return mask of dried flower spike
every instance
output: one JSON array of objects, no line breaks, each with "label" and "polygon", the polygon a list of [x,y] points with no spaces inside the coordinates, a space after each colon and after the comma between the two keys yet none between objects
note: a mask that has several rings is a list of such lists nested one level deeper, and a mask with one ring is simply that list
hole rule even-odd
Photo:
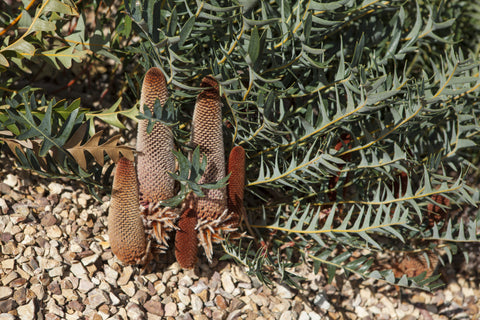
[{"label": "dried flower spike", "polygon": [[[208,76],[203,79],[200,86],[206,88],[198,95],[193,115],[191,143],[193,147],[200,146],[200,152],[207,157],[207,166],[199,184],[208,183],[214,183],[225,177],[225,167],[224,150],[222,128],[222,106],[219,95],[217,81],[212,77]],[[200,243],[204,248],[208,259],[211,260],[212,254],[212,240],[221,240],[219,233],[227,211],[227,200],[225,187],[218,189],[204,189],[205,197],[196,197],[195,206],[198,217],[197,231]]]},{"label": "dried flower spike", "polygon": [[[142,212],[144,213],[148,226],[152,225],[155,236],[160,243],[166,244],[168,239],[167,232],[173,228],[177,215],[170,210],[159,210],[159,203],[163,200],[170,198],[174,195],[174,179],[167,173],[175,171],[175,158],[172,152],[174,146],[173,135],[170,128],[160,123],[155,123],[152,132],[148,135],[147,130],[148,120],[140,120],[138,125],[137,140],[137,150],[139,153],[137,160],[137,166],[140,196],[140,203],[143,207]],[[157,68],[151,68],[146,75],[143,83],[139,109],[143,112],[145,104],[153,113],[154,103],[158,99],[162,105],[166,102],[168,95],[165,78],[161,70]]]},{"label": "dried flower spike", "polygon": [[244,198],[245,176],[245,150],[240,146],[235,146],[230,153],[228,163],[228,172],[230,175],[227,187],[228,201],[228,208],[232,215],[229,221],[232,227],[238,227],[241,219],[244,214],[244,209],[243,202]]},{"label": "dried flower spike", "polygon": [[114,254],[125,264],[135,264],[142,263],[147,254],[147,243],[144,228],[140,214],[139,203],[138,186],[134,163],[123,157],[119,159],[116,168],[116,172],[114,177],[112,194],[108,218],[108,233],[111,247]]},{"label": "dried flower spike", "polygon": [[194,267],[197,261],[198,243],[197,233],[196,229],[197,219],[197,215],[194,209],[188,208],[182,214],[178,222],[178,226],[179,230],[176,231],[175,240],[175,252],[176,258],[181,267],[186,269],[190,269]]}]

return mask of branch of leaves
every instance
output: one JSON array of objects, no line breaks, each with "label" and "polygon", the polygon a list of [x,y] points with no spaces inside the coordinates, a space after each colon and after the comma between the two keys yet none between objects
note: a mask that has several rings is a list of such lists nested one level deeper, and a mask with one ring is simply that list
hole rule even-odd
[{"label": "branch of leaves", "polygon": [[180,190],[178,194],[172,198],[162,201],[162,205],[172,207],[174,207],[180,204],[191,191],[200,197],[204,197],[205,195],[202,189],[219,189],[225,187],[230,176],[230,174],[215,183],[198,184],[205,171],[207,164],[207,157],[200,154],[200,148],[197,146],[192,154],[191,161],[179,151],[172,150],[177,160],[178,166],[178,173],[169,173],[172,178],[180,183]]},{"label": "branch of leaves", "polygon": [[265,247],[261,246],[257,250],[253,240],[246,244],[242,242],[242,238],[237,242],[233,242],[227,237],[221,244],[226,254],[219,259],[224,260],[232,258],[246,267],[246,273],[252,276],[255,275],[260,281],[266,285],[272,285],[271,275],[272,271],[276,271],[280,277],[280,280],[284,283],[288,285],[299,289],[299,281],[303,279],[293,273],[288,271],[287,268],[291,268],[296,265],[288,259],[281,259],[279,251],[275,252],[277,256],[275,260],[272,253],[268,252]]},{"label": "branch of leaves", "polygon": [[173,129],[177,126],[179,122],[175,120],[178,119],[177,110],[174,105],[172,100],[168,99],[162,107],[161,102],[157,99],[154,104],[153,109],[153,114],[149,107],[145,105],[143,109],[143,113],[140,111],[136,118],[140,120],[148,120],[147,131],[149,135],[152,131],[155,123],[160,123]]},{"label": "branch of leaves", "polygon": [[[34,171],[42,175],[53,177],[66,177],[81,180],[89,187],[103,185],[102,178],[108,179],[109,171],[101,173],[105,162],[104,153],[105,151],[111,159],[116,160],[122,155],[133,161],[135,153],[131,147],[117,145],[121,135],[117,135],[100,145],[100,138],[103,131],[95,133],[90,137],[84,111],[80,107],[80,101],[76,100],[69,104],[64,101],[56,102],[54,98],[48,102],[43,96],[38,102],[28,88],[7,99],[7,104],[0,109],[0,137],[0,141],[6,144],[17,160],[19,166],[25,169]],[[85,155],[85,151],[93,156],[100,167],[90,166]]]}]

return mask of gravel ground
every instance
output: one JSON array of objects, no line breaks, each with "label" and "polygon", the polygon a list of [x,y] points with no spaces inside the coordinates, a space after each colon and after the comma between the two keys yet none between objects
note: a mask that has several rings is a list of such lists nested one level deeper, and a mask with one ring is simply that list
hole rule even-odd
[{"label": "gravel ground", "polygon": [[144,270],[134,267],[122,265],[113,255],[109,248],[106,227],[109,200],[106,196],[103,203],[98,202],[74,182],[54,182],[11,168],[11,163],[0,157],[0,239],[1,243],[0,266],[0,319],[95,319],[283,319],[405,319],[479,319],[480,300],[478,246],[473,249],[472,262],[467,265],[460,263],[442,268],[443,279],[448,285],[432,293],[398,288],[381,282],[351,278],[347,280],[340,275],[328,285],[322,273],[315,275],[305,264],[294,271],[308,280],[301,283],[303,290],[292,290],[277,283],[270,287],[263,285],[255,278],[249,277],[242,267],[232,262],[216,260],[210,265],[202,258],[195,270],[182,270],[170,253],[160,256]]}]

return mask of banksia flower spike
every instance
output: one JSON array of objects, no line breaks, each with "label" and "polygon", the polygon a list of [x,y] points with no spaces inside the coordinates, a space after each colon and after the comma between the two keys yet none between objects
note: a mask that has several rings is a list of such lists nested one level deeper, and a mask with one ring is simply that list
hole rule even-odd
[{"label": "banksia flower spike", "polygon": [[140,214],[137,176],[135,170],[134,163],[123,157],[119,159],[116,167],[116,172],[114,177],[112,194],[108,218],[108,232],[110,244],[113,252],[124,264],[134,264],[143,263],[147,255],[147,244],[144,227]]},{"label": "banksia flower spike", "polygon": [[236,228],[244,215],[244,208],[243,204],[245,181],[245,150],[240,146],[235,146],[230,153],[228,163],[228,172],[230,175],[227,187],[228,201],[228,208],[232,215],[229,220],[230,226]]},{"label": "banksia flower spike", "polygon": [[[191,143],[193,148],[200,146],[200,152],[207,157],[207,165],[204,173],[198,184],[209,183],[215,183],[225,177],[225,161],[222,128],[222,106],[219,95],[217,81],[209,76],[203,79],[200,86],[206,88],[198,95],[194,111],[192,126],[192,132]],[[212,246],[212,241],[216,241],[221,240],[220,234],[220,230],[223,226],[223,222],[228,215],[226,191],[225,187],[218,189],[207,189],[203,190],[205,196],[195,198],[195,207],[198,217],[197,230],[200,243],[203,247],[210,262],[213,253]]]},{"label": "banksia flower spike", "polygon": [[198,242],[196,227],[197,221],[197,215],[194,209],[188,207],[182,214],[177,224],[178,225],[178,229],[175,236],[175,253],[177,261],[182,268],[189,269],[193,268],[197,262]]},{"label": "banksia flower spike", "polygon": [[[159,205],[161,201],[170,198],[174,195],[174,179],[167,173],[175,171],[175,158],[172,152],[174,146],[173,135],[170,128],[160,123],[155,123],[152,132],[148,135],[147,130],[148,120],[140,120],[138,125],[137,140],[137,150],[139,153],[137,159],[137,165],[140,196],[140,202],[147,226],[152,227],[155,236],[159,242],[166,245],[168,238],[167,232],[175,228],[174,222],[177,217],[173,210],[168,208],[160,210]],[[143,112],[145,104],[153,113],[154,104],[157,98],[163,106],[168,98],[165,78],[161,70],[157,68],[151,68],[146,75],[143,83],[139,109]]]}]

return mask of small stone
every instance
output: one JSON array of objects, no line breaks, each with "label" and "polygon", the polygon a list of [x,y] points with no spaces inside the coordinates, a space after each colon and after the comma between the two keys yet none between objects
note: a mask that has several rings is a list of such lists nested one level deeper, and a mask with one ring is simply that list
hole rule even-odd
[{"label": "small stone", "polygon": [[15,309],[18,305],[14,299],[9,299],[1,301],[0,302],[0,313],[6,313],[11,311]]},{"label": "small stone", "polygon": [[298,320],[310,320],[310,317],[306,311],[302,311],[299,316]]},{"label": "small stone", "polygon": [[59,277],[63,276],[64,267],[63,266],[59,266],[51,269],[48,273],[51,278]]},{"label": "small stone", "polygon": [[88,306],[92,308],[92,309],[96,309],[99,306],[104,303],[109,303],[109,301],[108,297],[104,291],[99,289],[93,289],[88,295]]},{"label": "small stone", "polygon": [[165,317],[175,317],[177,314],[177,306],[174,302],[170,302],[166,304],[165,307],[164,312],[165,310]]},{"label": "small stone", "polygon": [[[360,318],[362,318],[370,316],[368,311],[363,307],[361,306],[357,306],[355,309],[355,311],[356,315]],[[311,314],[310,317],[312,318]]]},{"label": "small stone", "polygon": [[192,311],[195,315],[196,314],[200,313],[203,307],[203,301],[196,295],[191,295],[190,300],[191,298],[191,303]]},{"label": "small stone", "polygon": [[117,284],[120,286],[126,285],[130,279],[130,278],[133,273],[133,268],[130,266],[128,266],[124,268],[119,279],[118,278]]},{"label": "small stone", "polygon": [[274,299],[276,297],[272,297],[271,300],[272,300],[270,304],[269,305],[270,310],[271,310],[275,313],[282,313],[290,308],[290,304],[289,301],[286,300]]},{"label": "small stone", "polygon": [[179,290],[177,294],[180,301],[182,303],[186,306],[190,304],[190,297],[187,295],[183,293]]},{"label": "small stone", "polygon": [[110,314],[110,310],[109,306],[108,306],[104,304],[105,305],[101,305],[98,309],[99,313],[107,316]]},{"label": "small stone", "polygon": [[[227,320],[234,320],[239,319],[242,313],[242,311],[240,310],[236,310],[230,313],[229,314],[227,318]],[[222,318],[224,317],[220,318],[220,319],[224,319]]]},{"label": "small stone", "polygon": [[234,265],[232,268],[232,270],[231,274],[233,278],[239,282],[250,283],[251,283],[251,280],[249,276],[238,266]]},{"label": "small stone", "polygon": [[223,288],[226,292],[231,294],[235,288],[235,286],[229,273],[226,272],[221,275],[221,280],[222,286]]},{"label": "small stone", "polygon": [[2,264],[2,268],[8,270],[13,270],[15,266],[15,260],[13,259],[7,259],[3,260],[1,264]]},{"label": "small stone", "polygon": [[293,316],[292,311],[286,311],[282,313],[279,319],[280,320],[288,320],[293,319]]},{"label": "small stone", "polygon": [[88,266],[94,264],[98,259],[100,255],[98,254],[95,254],[82,258],[81,261],[84,266]]},{"label": "small stone", "polygon": [[69,302],[68,305],[69,308],[74,310],[76,311],[83,312],[84,308],[85,310],[85,305],[84,305],[77,300],[73,300]]},{"label": "small stone", "polygon": [[269,302],[265,295],[261,294],[257,294],[259,295],[254,295],[251,297],[252,301],[256,303],[259,307],[264,306],[268,306]]},{"label": "small stone", "polygon": [[22,287],[17,289],[16,289],[13,294],[13,298],[16,300],[19,305],[24,305],[26,302],[27,298],[27,294],[26,287]]},{"label": "small stone", "polygon": [[49,238],[56,239],[62,237],[63,234],[61,229],[57,225],[53,225],[51,226],[46,228],[47,235]]},{"label": "small stone", "polygon": [[163,273],[162,277],[162,281],[163,283],[167,283],[172,276],[173,274],[172,270],[167,270]]},{"label": "small stone", "polygon": [[68,300],[66,301],[70,301],[78,299],[78,297],[75,293],[75,290],[71,289],[62,289],[62,295]]},{"label": "small stone", "polygon": [[12,188],[13,188],[17,185],[18,181],[18,177],[12,174],[7,174],[6,180],[5,178],[3,181],[3,183],[7,185]]},{"label": "small stone", "polygon": [[85,277],[86,279],[87,272],[83,265],[80,263],[74,263],[73,265],[72,263],[70,270],[76,277],[84,279]]},{"label": "small stone", "polygon": [[172,264],[168,269],[168,271],[172,271],[173,276],[174,275],[177,275],[182,269],[179,264],[180,263],[176,262]]},{"label": "small stone", "polygon": [[140,290],[135,293],[136,294],[132,297],[131,301],[140,305],[144,305],[148,297],[148,295],[145,291],[141,290]]},{"label": "small stone", "polygon": [[135,286],[133,282],[131,281],[130,281],[125,285],[121,286],[122,291],[130,297],[133,297],[135,293]]},{"label": "small stone", "polygon": [[47,288],[52,294],[59,295],[63,292],[62,291],[58,282],[59,281],[52,281],[48,286]]},{"label": "small stone", "polygon": [[143,305],[143,306],[147,311],[147,312],[161,317],[164,316],[164,312],[162,303],[158,301],[150,300]]},{"label": "small stone", "polygon": [[192,286],[193,284],[193,280],[187,275],[186,275],[180,279],[178,283],[179,286],[188,287]]},{"label": "small stone", "polygon": [[92,282],[86,279],[80,279],[79,286],[78,285],[78,290],[81,292],[86,293],[93,289],[95,286]]},{"label": "small stone", "polygon": [[112,285],[116,285],[119,273],[108,265],[105,265],[104,268],[105,276],[105,280]]},{"label": "small stone", "polygon": [[319,309],[327,310],[329,309],[331,305],[330,304],[327,300],[325,295],[322,293],[318,293],[315,297],[313,303],[317,306],[321,308]]},{"label": "small stone", "polygon": [[45,320],[60,320],[60,317],[52,313],[49,313],[45,314]]},{"label": "small stone", "polygon": [[83,251],[83,249],[77,242],[74,242],[70,243],[70,249],[69,249],[70,251],[75,253],[79,253]]},{"label": "small stone", "polygon": [[63,192],[64,188],[64,186],[58,183],[52,182],[48,185],[48,188],[50,192],[50,194],[61,194]]},{"label": "small stone", "polygon": [[0,320],[15,320],[15,316],[11,314],[7,313],[3,313],[1,314],[0,315]]},{"label": "small stone", "polygon": [[33,293],[34,293],[38,300],[42,301],[45,295],[44,287],[42,284],[38,283],[35,284],[33,284],[30,289],[31,289]]},{"label": "small stone", "polygon": [[145,318],[145,314],[137,304],[130,302],[129,302],[126,307],[128,319],[143,319]]},{"label": "small stone", "polygon": [[50,299],[47,303],[46,309],[51,313],[63,318],[64,317],[64,313],[62,309],[56,304],[54,299]]},{"label": "small stone", "polygon": [[18,307],[17,310],[19,317],[22,320],[33,320],[35,316],[35,306],[33,298],[28,304],[21,306]]},{"label": "small stone", "polygon": [[149,282],[153,283],[157,281],[158,280],[158,276],[154,273],[149,273],[151,274],[148,274],[144,276]]},{"label": "small stone", "polygon": [[7,214],[9,209],[9,208],[6,202],[3,198],[0,198],[0,205],[1,213],[3,214]]},{"label": "small stone", "polygon": [[53,214],[49,213],[48,212],[41,220],[41,225],[45,227],[49,227],[55,225],[57,221],[57,220]]},{"label": "small stone", "polygon": [[[213,310],[211,318],[214,320],[221,320],[225,319],[226,312],[222,310]],[[229,317],[230,318],[231,314]]]},{"label": "small stone", "polygon": [[281,285],[277,285],[276,290],[276,295],[283,299],[292,299],[295,295],[292,291],[285,287]]},{"label": "small stone", "polygon": [[5,286],[7,286],[9,283],[18,278],[18,273],[11,271],[6,277],[2,279],[2,284]]},{"label": "small stone", "polygon": [[154,288],[157,294],[158,295],[160,296],[161,295],[166,291],[166,287],[164,283],[162,281],[158,281],[154,286]]},{"label": "small stone", "polygon": [[120,303],[120,299],[112,292],[109,292],[109,296],[111,301],[111,304],[114,306],[118,305]]},{"label": "small stone", "polygon": [[199,294],[206,289],[208,289],[208,287],[204,282],[200,280],[199,282],[194,285],[190,287],[190,290],[194,293],[198,295]]},{"label": "small stone", "polygon": [[41,269],[45,269],[47,270],[60,266],[61,263],[62,262],[56,259],[48,259],[43,257],[39,257],[39,266]]},{"label": "small stone", "polygon": [[228,307],[227,302],[226,304],[225,298],[220,295],[216,295],[218,296],[215,296],[215,302],[219,309],[226,310]]}]

